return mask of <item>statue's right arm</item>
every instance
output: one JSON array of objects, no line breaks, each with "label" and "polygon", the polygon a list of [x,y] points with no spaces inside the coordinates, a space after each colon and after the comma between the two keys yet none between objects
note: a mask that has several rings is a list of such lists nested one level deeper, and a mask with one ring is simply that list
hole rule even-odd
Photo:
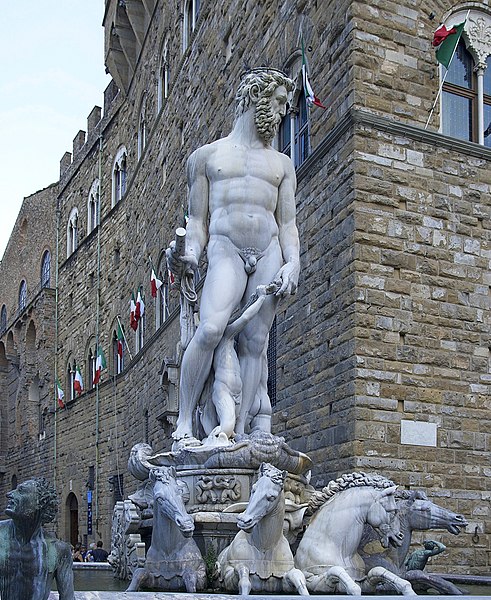
[{"label": "statue's right arm", "polygon": [[[196,263],[192,266],[197,267],[199,259],[208,241],[208,219],[209,197],[209,183],[206,172],[206,166],[208,157],[211,151],[210,146],[203,146],[192,153],[187,162],[188,198],[188,216],[189,218],[186,229],[186,256],[195,258]],[[192,261],[185,261],[191,263]]]},{"label": "statue's right arm", "polygon": [[75,600],[73,582],[73,562],[70,547],[66,543],[57,541],[58,555],[57,566],[55,576],[57,587],[59,594],[59,600]]}]

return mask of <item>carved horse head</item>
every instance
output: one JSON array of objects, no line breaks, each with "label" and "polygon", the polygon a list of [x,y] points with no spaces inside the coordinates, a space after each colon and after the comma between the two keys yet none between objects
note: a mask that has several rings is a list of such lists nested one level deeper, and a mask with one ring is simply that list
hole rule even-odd
[{"label": "carved horse head", "polygon": [[455,535],[460,533],[461,528],[466,527],[468,523],[463,515],[455,513],[437,505],[428,499],[425,493],[421,491],[415,491],[410,494],[409,498],[402,500],[398,500],[397,504],[400,511],[406,515],[407,523],[411,530],[445,529]]},{"label": "carved horse head", "polygon": [[150,471],[150,480],[154,482],[154,521],[158,512],[174,522],[185,537],[191,537],[194,530],[194,521],[187,513],[182,496],[183,492],[183,484],[177,481],[175,467],[161,467]]},{"label": "carved horse head", "polygon": [[238,527],[246,532],[250,532],[254,527],[258,523],[278,506],[281,498],[284,499],[283,488],[287,472],[279,469],[268,463],[262,463],[260,470],[260,475],[257,481],[252,488],[248,505],[244,513],[239,516],[237,522]]}]

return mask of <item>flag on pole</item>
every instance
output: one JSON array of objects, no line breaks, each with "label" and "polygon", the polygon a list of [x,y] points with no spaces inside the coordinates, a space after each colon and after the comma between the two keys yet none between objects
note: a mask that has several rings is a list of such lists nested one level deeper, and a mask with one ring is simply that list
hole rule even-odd
[{"label": "flag on pole", "polygon": [[303,38],[302,41],[302,74],[304,90],[305,96],[308,104],[317,106],[321,108],[326,109],[327,107],[323,105],[319,99],[314,93],[308,78],[307,71],[307,66],[304,49]]},{"label": "flag on pole", "polygon": [[61,408],[65,408],[64,397],[64,393],[62,389],[58,379],[56,379],[57,397],[57,402],[59,407]]},{"label": "flag on pole", "polygon": [[157,296],[158,291],[162,285],[164,283],[159,279],[157,278],[154,270],[152,267],[151,278],[151,293],[152,297],[156,298]]},{"label": "flag on pole", "polygon": [[118,322],[117,337],[117,353],[121,361],[123,358],[123,340],[124,338],[123,333],[121,327]]},{"label": "flag on pole", "polygon": [[84,389],[82,376],[81,375],[79,368],[77,366],[74,381],[74,389],[77,393],[80,396]]},{"label": "flag on pole", "polygon": [[137,322],[143,317],[145,309],[145,306],[141,295],[141,291],[139,289],[136,302],[135,315]]},{"label": "flag on pole", "polygon": [[96,385],[100,382],[100,380],[102,369],[106,369],[107,365],[105,356],[103,350],[99,345],[98,351],[96,362],[96,368],[94,377],[93,384]]},{"label": "flag on pole", "polygon": [[436,57],[439,63],[446,67],[448,69],[465,26],[466,20],[463,21],[463,22],[448,29],[443,24],[435,31],[432,44],[436,49]]},{"label": "flag on pole", "polygon": [[138,326],[138,320],[136,317],[136,306],[135,299],[133,291],[132,294],[130,302],[130,327],[135,331],[137,330]]}]

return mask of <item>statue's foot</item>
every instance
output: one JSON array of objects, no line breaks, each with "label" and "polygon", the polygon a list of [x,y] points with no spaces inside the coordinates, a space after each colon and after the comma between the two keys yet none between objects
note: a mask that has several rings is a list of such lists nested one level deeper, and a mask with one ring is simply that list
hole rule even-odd
[{"label": "statue's foot", "polygon": [[232,444],[226,433],[221,430],[220,426],[213,429],[205,440],[203,440],[203,446],[220,447],[233,445]]},{"label": "statue's foot", "polygon": [[172,435],[174,442],[172,446],[172,450],[176,451],[192,447],[198,447],[202,445],[201,441],[196,438],[191,434],[187,432],[179,432],[178,428]]}]

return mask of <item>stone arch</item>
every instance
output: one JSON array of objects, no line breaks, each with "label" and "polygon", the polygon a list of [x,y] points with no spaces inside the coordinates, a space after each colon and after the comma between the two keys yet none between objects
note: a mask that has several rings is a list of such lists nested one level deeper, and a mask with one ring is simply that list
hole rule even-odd
[{"label": "stone arch", "polygon": [[10,330],[7,336],[7,341],[6,350],[7,356],[11,356],[12,357],[16,355],[17,354],[16,349],[13,332],[11,331]]},{"label": "stone arch", "polygon": [[6,355],[5,346],[3,342],[0,342],[0,454],[5,455],[8,449],[8,374],[9,362]]},{"label": "stone arch", "polygon": [[33,320],[32,319],[29,323],[26,334],[26,350],[29,351],[35,351],[36,343],[36,327]]},{"label": "stone arch", "polygon": [[79,540],[79,521],[78,508],[79,504],[76,495],[71,491],[66,498],[65,507],[65,539],[69,541],[74,547]]},{"label": "stone arch", "polygon": [[8,368],[8,360],[7,360],[5,344],[4,343],[0,341],[0,371],[4,369]]}]

